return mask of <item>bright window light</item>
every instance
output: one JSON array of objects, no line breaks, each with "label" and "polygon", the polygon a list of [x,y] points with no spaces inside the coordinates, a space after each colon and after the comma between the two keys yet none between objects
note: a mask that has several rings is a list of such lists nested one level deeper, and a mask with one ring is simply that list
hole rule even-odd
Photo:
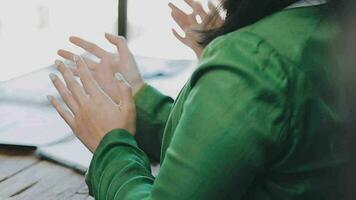
[{"label": "bright window light", "polygon": [[[188,13],[192,12],[192,11],[183,0],[161,0],[157,1],[151,0],[128,0],[128,39],[131,50],[137,55],[162,58],[175,58],[194,59],[195,57],[194,52],[178,41],[172,34],[171,29],[176,28],[181,34],[183,30],[179,30],[178,27],[172,18],[170,13],[171,9],[167,6],[170,1]],[[207,7],[207,0],[197,0]]]},{"label": "bright window light", "polygon": [[58,58],[56,51],[60,48],[62,48],[80,53],[83,52],[68,43],[68,37],[72,35],[80,36],[97,43],[102,46],[107,48],[112,47],[104,40],[104,32],[117,33],[117,24],[118,9],[117,0],[19,0],[0,0],[0,81],[4,81],[50,65]]}]

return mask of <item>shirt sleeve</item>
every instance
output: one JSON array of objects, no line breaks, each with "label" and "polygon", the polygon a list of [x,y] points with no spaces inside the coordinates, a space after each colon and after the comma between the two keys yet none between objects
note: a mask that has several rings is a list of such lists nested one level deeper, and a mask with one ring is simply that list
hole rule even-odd
[{"label": "shirt sleeve", "polygon": [[167,121],[171,108],[173,104],[173,99],[160,93],[160,92],[151,86],[146,84],[135,96],[135,100],[137,115],[137,129],[135,137],[138,144],[140,148],[144,150],[150,158],[158,162],[160,161],[160,157],[162,137],[165,125]]},{"label": "shirt sleeve", "polygon": [[91,194],[98,200],[110,199],[131,200],[141,199],[146,200],[192,200],[224,199],[233,194],[235,199],[241,199],[254,179],[263,173],[265,166],[279,154],[279,141],[285,129],[286,121],[285,96],[282,89],[286,86],[286,81],[276,68],[263,68],[258,64],[242,56],[231,57],[228,52],[216,51],[214,49],[205,53],[207,58],[198,71],[194,73],[190,87],[191,91],[185,102],[182,115],[171,142],[166,152],[159,174],[155,180],[151,175],[149,169],[149,164],[145,155],[139,148],[130,134],[122,130],[114,130],[105,137],[95,153],[88,175],[88,183]]}]

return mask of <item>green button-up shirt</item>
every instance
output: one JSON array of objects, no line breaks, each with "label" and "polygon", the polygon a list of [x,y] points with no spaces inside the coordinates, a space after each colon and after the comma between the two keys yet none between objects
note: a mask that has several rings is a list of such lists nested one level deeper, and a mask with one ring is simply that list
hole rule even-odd
[{"label": "green button-up shirt", "polygon": [[[337,192],[338,169],[343,166],[347,159],[343,149],[344,136],[340,126],[340,119],[337,112],[338,103],[337,76],[337,68],[332,64],[332,57],[329,51],[338,32],[337,26],[326,16],[327,5],[302,8],[298,8],[281,11],[254,24],[216,39],[206,48],[198,67],[175,101],[147,85],[136,95],[137,115],[137,139],[124,130],[114,130],[105,136],[95,153],[88,172],[87,181],[90,192],[97,200],[142,200],[211,200],[219,199],[268,200],[283,200],[296,199],[304,200],[339,199]],[[155,179],[150,173],[150,158],[160,162],[162,168]]]}]

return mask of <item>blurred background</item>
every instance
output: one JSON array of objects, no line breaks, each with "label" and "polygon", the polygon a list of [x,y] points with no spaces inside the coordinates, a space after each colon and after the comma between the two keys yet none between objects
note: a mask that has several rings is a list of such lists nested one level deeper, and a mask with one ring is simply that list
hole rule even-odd
[{"label": "blurred background", "polygon": [[0,0],[0,81],[4,81],[49,65],[57,58],[56,52],[59,48],[63,48],[73,50],[73,46],[69,45],[68,38],[71,35],[79,35],[92,40],[96,41],[100,44],[104,44],[103,35],[104,32],[115,32],[117,29],[118,12],[117,0],[106,0],[104,1],[94,0]]},{"label": "blurred background", "polygon": [[[0,82],[5,81],[50,65],[57,58],[56,51],[60,48],[66,49],[77,52],[80,51],[69,44],[68,37],[72,35],[77,35],[95,42],[101,46],[108,49],[112,49],[111,45],[106,42],[103,36],[104,32],[118,33],[118,6],[119,0],[14,0],[0,0]],[[172,27],[178,28],[170,15],[170,10],[168,6],[168,2],[173,2],[187,12],[190,12],[190,8],[181,0],[167,0],[153,1],[131,0],[127,2],[127,34],[130,47],[135,55],[161,58],[194,59],[195,57],[192,51],[175,39],[171,32]],[[203,3],[207,0],[199,0]]]},{"label": "blurred background", "polygon": [[[187,13],[191,13],[192,9],[182,0],[166,0],[152,1],[132,0],[128,0],[127,5],[128,29],[127,34],[130,47],[134,54],[144,56],[177,59],[194,59],[195,55],[191,49],[187,48],[176,39],[170,30],[175,27],[183,36],[183,31],[179,29],[173,20],[170,14],[170,8],[167,6],[170,1]],[[197,0],[197,2],[201,2],[206,10],[208,10],[207,6],[208,0]]]},{"label": "blurred background", "polygon": [[[20,0],[0,0],[0,134],[0,145],[6,145],[38,147],[38,154],[66,164],[72,167],[71,162],[86,168],[92,156],[81,143],[73,138],[71,131],[65,124],[49,103],[46,97],[48,95],[59,96],[48,76],[49,73],[58,73],[53,61],[60,58],[57,54],[57,49],[64,49],[93,58],[94,57],[68,42],[68,36],[76,35],[93,42],[112,52],[117,51],[115,46],[111,45],[104,37],[105,32],[116,34],[125,34],[129,45],[136,59],[140,71],[147,82],[165,94],[175,98],[196,67],[196,57],[194,52],[180,42],[172,33],[171,29],[174,28],[183,35],[183,31],[178,28],[171,16],[171,10],[167,3],[172,2],[186,12],[191,14],[192,10],[183,0],[167,0],[153,1],[131,0]],[[204,5],[208,5],[206,0],[200,0]],[[72,152],[77,152],[74,156]]]}]

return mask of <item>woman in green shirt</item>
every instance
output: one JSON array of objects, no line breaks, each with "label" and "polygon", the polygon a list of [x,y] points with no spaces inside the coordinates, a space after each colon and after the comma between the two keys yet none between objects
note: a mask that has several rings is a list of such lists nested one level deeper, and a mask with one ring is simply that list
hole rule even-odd
[{"label": "woman in green shirt", "polygon": [[[339,96],[342,92],[337,83],[337,68],[330,50],[339,31],[337,24],[329,16],[332,11],[328,4],[307,5],[293,0],[225,0],[222,5],[227,14],[224,22],[216,28],[210,25],[216,19],[212,17],[205,24],[205,31],[199,31],[202,36],[199,44],[206,46],[200,59],[199,65],[175,101],[159,92],[144,82],[138,71],[134,60],[123,38],[107,34],[105,38],[118,47],[118,55],[111,54],[93,44],[76,37],[71,37],[71,42],[91,52],[101,59],[99,64],[64,51],[59,54],[76,62],[77,68],[70,70],[60,60],[56,63],[65,80],[66,85],[54,74],[49,75],[71,112],[62,107],[57,99],[49,97],[50,101],[78,137],[94,154],[87,176],[90,194],[99,200],[124,199],[154,199],[161,200],[187,199],[194,200],[205,199],[283,200],[290,199],[341,199],[338,189],[338,172],[348,160],[344,149],[345,139],[338,110],[341,100]],[[157,177],[152,177],[150,169],[150,159],[158,161],[162,166]],[[77,83],[72,74],[79,76],[83,86]]]}]

